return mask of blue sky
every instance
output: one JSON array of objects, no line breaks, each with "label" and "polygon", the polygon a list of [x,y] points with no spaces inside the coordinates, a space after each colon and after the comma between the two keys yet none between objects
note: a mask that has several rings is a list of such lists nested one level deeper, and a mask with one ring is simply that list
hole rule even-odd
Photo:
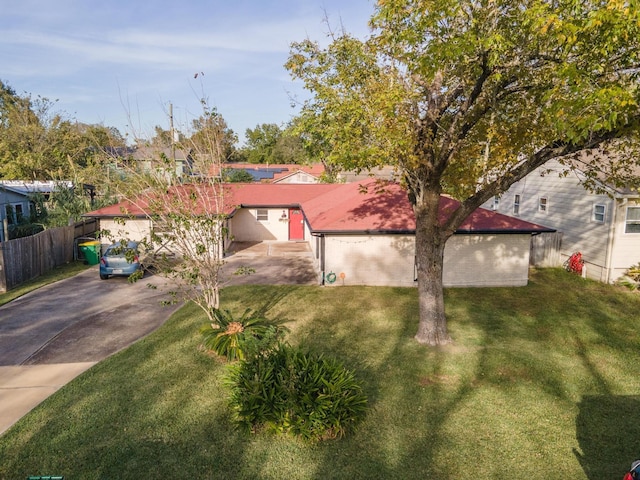
[{"label": "blue sky", "polygon": [[217,109],[242,141],[246,129],[264,123],[284,124],[298,111],[291,106],[291,97],[304,98],[306,94],[283,67],[288,57],[290,43],[308,38],[326,45],[328,28],[324,21],[325,11],[334,30],[341,25],[351,34],[364,38],[368,33],[367,22],[375,7],[372,0],[187,0],[180,1],[150,0],[0,0],[0,78],[20,94],[28,93],[57,101],[55,109],[71,119],[115,127],[128,136],[151,137],[155,124],[168,128],[168,105],[172,103],[176,127],[185,129],[202,111],[199,101],[204,98]]}]

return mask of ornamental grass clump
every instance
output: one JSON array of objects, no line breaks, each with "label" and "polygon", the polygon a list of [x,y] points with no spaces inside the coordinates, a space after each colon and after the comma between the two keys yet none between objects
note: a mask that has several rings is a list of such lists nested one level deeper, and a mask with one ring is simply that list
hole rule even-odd
[{"label": "ornamental grass clump", "polygon": [[217,309],[213,311],[214,323],[205,325],[200,329],[204,337],[203,342],[206,348],[221,356],[226,357],[228,361],[241,360],[245,357],[245,351],[252,342],[268,339],[273,342],[282,337],[288,329],[281,325],[282,321],[267,319],[262,313],[247,309],[240,318],[236,319],[230,311]]},{"label": "ornamental grass clump", "polygon": [[347,369],[337,360],[309,353],[287,344],[279,343],[271,348],[248,356],[245,360],[232,365],[226,382],[231,391],[230,403],[237,423],[242,429],[253,432],[264,430],[284,434],[291,434],[312,442],[343,437],[354,428],[366,413],[367,400],[353,372]]},{"label": "ornamental grass clump", "polygon": [[617,283],[630,289],[631,290],[637,290],[640,286],[640,263],[629,268],[621,278],[617,282]]}]

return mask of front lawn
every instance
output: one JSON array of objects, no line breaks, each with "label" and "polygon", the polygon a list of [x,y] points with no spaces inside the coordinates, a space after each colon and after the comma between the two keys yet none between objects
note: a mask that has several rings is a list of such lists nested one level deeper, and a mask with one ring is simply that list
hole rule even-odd
[{"label": "front lawn", "polygon": [[148,478],[185,479],[556,479],[620,479],[633,460],[640,457],[640,295],[582,279],[557,269],[533,272],[529,287],[493,289],[448,289],[445,296],[450,330],[456,343],[443,348],[423,348],[412,339],[417,327],[417,290],[408,288],[339,287],[231,287],[223,290],[223,306],[241,314],[246,307],[269,307],[269,316],[289,318],[289,341],[335,357],[357,372],[369,399],[370,411],[356,433],[344,439],[314,445],[266,434],[246,435],[234,430],[228,416],[227,392],[223,386],[224,363],[201,352],[198,328],[205,319],[192,304],[180,310],[161,329],[130,348],[102,362],[65,387],[0,437],[0,479],[18,479],[33,475],[64,475],[66,479]]}]

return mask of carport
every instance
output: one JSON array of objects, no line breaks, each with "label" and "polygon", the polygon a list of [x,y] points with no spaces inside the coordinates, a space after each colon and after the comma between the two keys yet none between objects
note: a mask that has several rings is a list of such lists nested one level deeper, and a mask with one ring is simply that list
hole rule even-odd
[{"label": "carport", "polygon": [[[228,285],[251,284],[301,284],[314,285],[320,283],[320,273],[316,268],[309,242],[280,241],[262,241],[260,242],[233,242],[230,246],[224,260],[223,272]],[[233,275],[237,270],[244,267],[254,271],[249,275]]]}]

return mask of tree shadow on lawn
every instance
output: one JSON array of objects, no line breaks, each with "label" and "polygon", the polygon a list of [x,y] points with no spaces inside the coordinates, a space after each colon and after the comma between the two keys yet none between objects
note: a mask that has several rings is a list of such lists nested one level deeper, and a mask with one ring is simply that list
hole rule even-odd
[{"label": "tree shadow on lawn", "polygon": [[[545,278],[524,289],[464,289],[448,292],[450,325],[456,344],[442,348],[422,348],[413,339],[417,326],[417,293],[415,289],[376,288],[372,296],[368,287],[243,287],[224,289],[222,307],[242,313],[247,306],[273,317],[290,316],[291,341],[332,355],[356,372],[369,399],[369,413],[357,430],[346,438],[309,446],[289,437],[273,437],[267,434],[247,435],[234,431],[221,382],[223,367],[199,351],[198,308],[190,305],[155,333],[132,347],[126,365],[119,354],[84,374],[88,382],[73,382],[55,397],[55,411],[64,412],[58,417],[41,417],[38,412],[0,440],[0,456],[28,448],[29,465],[0,467],[0,479],[50,472],[82,478],[115,478],[140,466],[150,477],[195,478],[388,479],[457,478],[471,470],[481,478],[511,478],[511,471],[536,479],[553,467],[558,475],[570,477],[583,469],[591,480],[619,477],[634,459],[634,441],[638,436],[637,397],[611,396],[610,382],[590,350],[608,337],[616,351],[632,352],[634,325],[624,326],[606,311],[607,299],[603,298],[593,312],[581,307],[582,295],[595,296],[592,289],[563,300],[540,302],[552,291],[563,287]],[[577,393],[567,393],[566,357],[570,366],[578,367],[586,387]],[[550,406],[562,415],[560,426],[553,425],[554,417],[544,425],[547,404],[527,415],[526,407],[538,408],[538,396],[555,399]],[[547,445],[534,443],[541,430],[563,436]],[[558,342],[558,338],[567,345],[550,357],[544,349],[545,342]],[[544,453],[561,450],[549,468]],[[560,322],[556,321],[563,309],[577,313]],[[577,437],[582,454],[572,454]],[[517,451],[514,440],[524,442],[524,451]],[[624,445],[614,444],[615,434]]]},{"label": "tree shadow on lawn", "polygon": [[573,450],[585,473],[590,480],[613,479],[621,479],[634,461],[640,459],[640,396],[594,395],[583,396],[579,406],[579,413],[576,419],[576,435],[581,452],[575,449]]},{"label": "tree shadow on lawn", "polygon": [[[309,463],[308,472],[291,478],[361,479],[380,478],[457,478],[472,470],[480,478],[511,478],[513,471],[525,477],[579,476],[583,469],[594,480],[609,468],[605,460],[587,453],[606,449],[595,436],[588,440],[582,434],[589,425],[577,404],[586,393],[609,397],[617,379],[600,363],[611,351],[618,359],[631,353],[632,361],[638,360],[633,332],[638,323],[622,321],[619,316],[632,318],[638,303],[628,305],[608,287],[553,271],[535,274],[528,288],[448,289],[446,303],[454,345],[441,348],[423,348],[414,341],[418,318],[417,291],[411,288],[376,288],[371,296],[369,287],[260,287],[253,290],[250,300],[229,291],[231,304],[265,306],[271,316],[283,312],[292,317],[291,341],[333,355],[357,372],[369,399],[369,413],[357,430],[346,438],[303,449]],[[576,416],[580,416],[579,439],[584,459],[578,462],[572,452],[576,447]],[[275,439],[294,458],[299,458],[290,451],[294,441]],[[620,458],[614,477],[628,467],[629,459]],[[255,449],[249,448],[244,454],[250,456]],[[613,457],[626,456],[612,451]],[[256,442],[268,441],[257,436]]]},{"label": "tree shadow on lawn", "polygon": [[[370,392],[371,412],[357,433],[337,443],[322,445],[326,461],[317,465],[316,476],[326,478],[457,478],[469,470],[464,463],[473,457],[472,470],[481,478],[510,478],[509,472],[517,471],[526,478],[540,478],[545,475],[576,476],[583,469],[591,480],[621,476],[635,458],[596,435],[582,435],[590,427],[586,404],[576,405],[587,392],[608,399],[620,377],[614,363],[629,356],[631,363],[638,360],[634,320],[637,304],[623,294],[623,299],[609,286],[572,277],[562,278],[567,272],[546,272],[525,288],[448,290],[457,310],[448,317],[457,343],[449,347],[430,349],[417,346],[412,338],[417,326],[415,297],[409,292],[402,302],[391,305],[385,313],[397,327],[386,332],[384,322],[372,326],[367,315],[358,315],[358,308],[371,311],[379,306],[363,304],[345,310],[343,302],[322,305],[323,311],[312,323],[309,336],[358,365],[357,359],[368,358],[366,378]],[[576,445],[576,424],[583,455],[577,463],[572,453]],[[638,438],[637,430],[627,435],[618,421],[617,434],[631,440]],[[373,365],[366,351],[376,348],[381,354]],[[609,352],[615,356],[613,367],[603,363]],[[591,455],[594,451],[606,452],[606,457]],[[611,434],[617,430],[614,422],[608,427]],[[353,330],[339,328],[347,321]],[[628,416],[636,425],[638,414]],[[602,426],[594,425],[591,434]],[[634,408],[623,404],[621,410]],[[395,378],[401,370],[402,379]]]}]

